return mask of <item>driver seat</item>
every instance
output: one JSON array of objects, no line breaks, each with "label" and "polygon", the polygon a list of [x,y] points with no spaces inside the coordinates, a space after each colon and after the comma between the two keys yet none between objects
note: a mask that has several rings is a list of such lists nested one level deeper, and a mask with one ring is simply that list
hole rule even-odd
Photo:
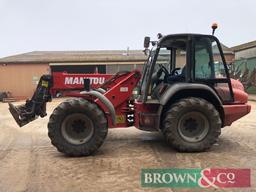
[{"label": "driver seat", "polygon": [[182,69],[181,74],[177,75],[171,75],[167,77],[167,83],[177,82],[181,82],[185,81],[186,71],[186,64]]}]

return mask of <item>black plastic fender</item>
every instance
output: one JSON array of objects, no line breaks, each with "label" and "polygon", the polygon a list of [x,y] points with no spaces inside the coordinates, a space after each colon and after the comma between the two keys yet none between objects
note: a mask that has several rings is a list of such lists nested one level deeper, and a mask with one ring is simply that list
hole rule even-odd
[{"label": "black plastic fender", "polygon": [[[188,91],[186,90],[193,91],[206,91],[211,94],[216,99],[217,103],[217,105],[222,106],[222,102],[219,97],[216,93],[212,88],[208,86],[203,84],[193,83],[176,83],[176,84],[169,86],[162,96],[159,99],[160,106],[157,113],[158,113],[159,117],[161,117],[163,110],[165,106],[173,96],[179,92],[184,91]],[[160,129],[160,124],[159,122],[158,129]],[[188,96],[190,96],[189,94]],[[160,123],[160,120],[159,121]]]},{"label": "black plastic fender", "polygon": [[79,93],[82,95],[91,95],[99,99],[109,110],[111,117],[113,125],[117,124],[116,123],[116,116],[115,109],[113,105],[109,100],[108,98],[103,95],[103,94],[98,91],[91,90],[89,91],[83,91]]},{"label": "black plastic fender", "polygon": [[177,83],[173,85],[172,85],[168,88],[167,89],[161,97],[160,100],[160,104],[164,106],[165,105],[166,105],[169,100],[177,93],[181,91],[188,90],[202,91],[206,91],[213,95],[216,99],[217,100],[219,105],[222,105],[222,102],[219,97],[213,89],[207,85],[195,83]]}]

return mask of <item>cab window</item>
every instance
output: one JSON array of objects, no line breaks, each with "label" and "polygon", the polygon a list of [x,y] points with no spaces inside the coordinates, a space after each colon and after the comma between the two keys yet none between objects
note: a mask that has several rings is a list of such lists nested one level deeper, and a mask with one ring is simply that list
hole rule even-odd
[{"label": "cab window", "polygon": [[195,46],[195,78],[198,79],[216,79],[227,78],[225,70],[223,61],[221,57],[219,49],[216,42],[207,37],[199,37],[201,38],[197,38]]},{"label": "cab window", "polygon": [[227,102],[232,101],[232,96],[231,92],[232,92],[229,80],[228,80],[223,60],[222,59],[219,47],[217,43],[213,38],[209,37],[196,37],[195,46],[194,60],[195,68],[194,72],[195,80],[196,81],[200,83],[204,83],[211,86],[216,92],[219,96],[223,102]]}]

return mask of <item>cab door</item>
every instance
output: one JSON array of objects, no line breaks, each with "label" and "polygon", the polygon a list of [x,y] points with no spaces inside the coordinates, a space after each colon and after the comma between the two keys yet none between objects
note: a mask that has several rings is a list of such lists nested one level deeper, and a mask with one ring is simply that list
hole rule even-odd
[{"label": "cab door", "polygon": [[219,96],[223,103],[223,104],[233,102],[234,98],[233,97],[233,93],[227,67],[225,61],[225,59],[219,42],[216,37],[210,36],[195,36],[193,42],[194,48],[193,61],[194,65],[193,78],[195,82],[200,83],[206,84],[212,87]]}]

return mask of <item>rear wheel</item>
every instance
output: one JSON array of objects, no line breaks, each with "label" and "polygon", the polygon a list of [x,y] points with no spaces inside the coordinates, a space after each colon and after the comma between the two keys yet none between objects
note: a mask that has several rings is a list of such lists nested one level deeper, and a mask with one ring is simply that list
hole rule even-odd
[{"label": "rear wheel", "polygon": [[204,151],[210,148],[217,140],[221,132],[221,120],[218,112],[212,104],[207,101],[203,99],[191,97],[189,98],[182,99],[172,105],[169,110],[165,113],[163,123],[163,133],[168,143],[172,146],[179,151],[188,152],[195,152]]},{"label": "rear wheel", "polygon": [[50,138],[53,145],[61,152],[66,154],[70,156],[86,156],[96,152],[103,143],[108,131],[106,118],[104,114],[97,105],[90,102],[86,100],[76,98],[65,101],[58,106],[53,112],[50,118],[48,125],[48,134]]}]

